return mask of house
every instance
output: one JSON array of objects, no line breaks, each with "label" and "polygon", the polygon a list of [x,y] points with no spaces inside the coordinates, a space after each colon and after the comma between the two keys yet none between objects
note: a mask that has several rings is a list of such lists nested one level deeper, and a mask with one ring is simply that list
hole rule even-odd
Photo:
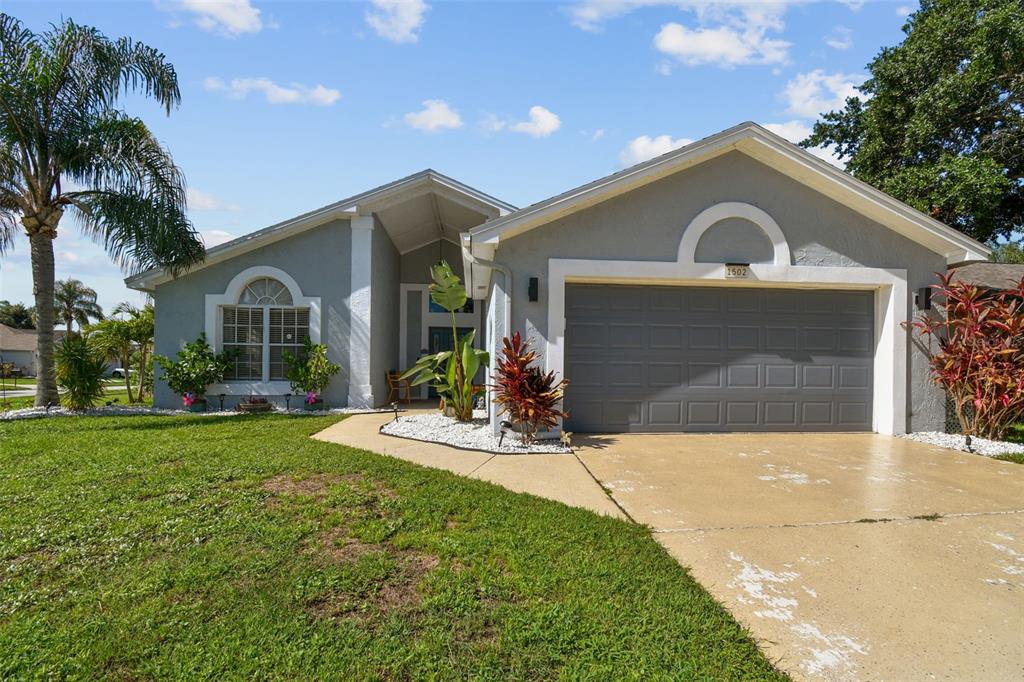
[{"label": "house", "polygon": [[0,363],[10,363],[25,376],[35,376],[37,372],[36,351],[37,336],[34,329],[18,329],[0,323]]},{"label": "house", "polygon": [[[987,247],[859,181],[751,122],[521,209],[428,170],[209,249],[205,263],[178,277],[153,269],[126,280],[129,286],[152,293],[156,303],[156,352],[169,355],[204,330],[218,348],[237,347],[242,351],[229,382],[211,388],[211,394],[287,393],[280,352],[305,336],[327,344],[330,357],[345,369],[325,396],[332,405],[371,406],[386,401],[385,371],[408,367],[422,350],[435,350],[451,342],[447,316],[433,309],[427,295],[428,266],[441,257],[454,265],[466,282],[474,303],[458,315],[458,327],[478,329],[478,340],[493,352],[503,335],[518,330],[534,339],[547,367],[567,377],[568,429],[576,431],[872,431],[891,434],[942,427],[945,398],[930,381],[926,361],[900,324],[915,315],[914,294],[951,264],[988,257]],[[156,404],[171,406],[178,401],[158,380]]]}]

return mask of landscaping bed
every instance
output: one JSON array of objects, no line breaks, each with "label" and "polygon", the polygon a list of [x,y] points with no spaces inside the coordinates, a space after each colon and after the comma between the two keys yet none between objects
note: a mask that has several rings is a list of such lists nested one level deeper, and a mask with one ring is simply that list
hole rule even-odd
[{"label": "landscaping bed", "polygon": [[510,430],[503,439],[494,434],[488,422],[485,411],[476,410],[472,422],[460,422],[439,412],[404,415],[383,425],[379,432],[387,435],[427,442],[437,443],[463,449],[486,451],[498,454],[547,454],[570,453],[571,449],[556,439],[539,440],[528,446],[522,444],[518,433]]},{"label": "landscaping bed", "polygon": [[339,418],[216,414],[12,422],[0,424],[0,467],[11,474],[0,478],[0,678],[113,679],[783,679],[747,634],[641,526],[391,458],[309,438]]},{"label": "landscaping bed", "polygon": [[919,442],[989,457],[995,457],[1003,455],[1024,455],[1024,444],[1005,441],[996,441],[977,437],[973,437],[971,441],[971,449],[969,450],[966,443],[966,437],[960,434],[950,434],[934,432],[918,432],[906,434],[905,438]]},{"label": "landscaping bed", "polygon": [[[243,414],[245,412],[226,409],[221,411],[193,412],[175,409],[158,408],[141,404],[120,405],[101,406],[82,411],[75,411],[62,407],[53,407],[48,409],[43,407],[28,407],[0,412],[0,421],[8,421],[54,417],[113,416],[135,416],[140,415],[163,416],[176,416],[189,415],[201,417],[208,416],[230,416]],[[391,410],[346,408],[337,408],[321,411],[312,411],[299,408],[288,409],[272,406],[267,412],[304,416],[342,415],[386,412]]]}]

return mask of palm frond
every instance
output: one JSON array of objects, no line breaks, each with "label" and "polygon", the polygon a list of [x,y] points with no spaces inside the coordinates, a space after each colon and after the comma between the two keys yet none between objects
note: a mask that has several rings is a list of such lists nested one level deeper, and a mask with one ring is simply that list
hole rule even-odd
[{"label": "palm frond", "polygon": [[75,199],[71,209],[78,214],[84,232],[100,245],[125,269],[136,272],[153,267],[162,267],[177,273],[201,261],[205,253],[202,241],[180,205],[164,200],[160,196],[129,191],[120,193],[108,192],[81,193]]}]

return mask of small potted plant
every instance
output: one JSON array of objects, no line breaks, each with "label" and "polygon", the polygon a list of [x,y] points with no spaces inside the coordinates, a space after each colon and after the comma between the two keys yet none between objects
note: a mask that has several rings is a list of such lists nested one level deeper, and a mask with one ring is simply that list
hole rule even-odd
[{"label": "small potted plant", "polygon": [[174,392],[182,396],[182,403],[188,412],[205,412],[207,408],[206,391],[209,385],[223,381],[235,353],[231,351],[216,354],[206,341],[205,334],[200,334],[197,340],[186,344],[177,354],[177,361],[172,361],[164,356],[155,356],[154,360],[163,370],[162,378]]},{"label": "small potted plant", "polygon": [[302,351],[296,356],[287,351],[282,352],[287,368],[287,375],[293,392],[297,394],[305,393],[304,409],[314,411],[328,409],[320,396],[329,384],[333,376],[340,371],[340,366],[331,362],[327,356],[327,347],[322,344],[313,344],[307,336]]},{"label": "small potted plant", "polygon": [[272,409],[272,405],[266,397],[257,397],[250,394],[245,401],[239,402],[236,409],[240,412],[251,413],[255,413],[268,412]]}]

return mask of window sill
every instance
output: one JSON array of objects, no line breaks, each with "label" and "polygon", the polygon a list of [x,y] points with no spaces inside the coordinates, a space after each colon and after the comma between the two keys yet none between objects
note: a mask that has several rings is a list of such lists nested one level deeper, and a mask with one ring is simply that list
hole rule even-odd
[{"label": "window sill", "polygon": [[207,395],[216,395],[220,394],[231,395],[253,395],[276,396],[293,393],[289,381],[273,381],[267,382],[243,381],[233,382],[211,384],[207,389]]}]

